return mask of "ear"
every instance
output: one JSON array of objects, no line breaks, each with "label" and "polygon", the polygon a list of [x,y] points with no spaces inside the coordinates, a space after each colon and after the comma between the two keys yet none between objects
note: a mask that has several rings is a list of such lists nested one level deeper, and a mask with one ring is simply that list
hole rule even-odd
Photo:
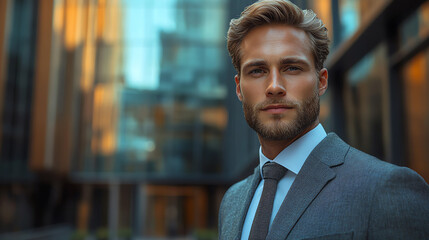
[{"label": "ear", "polygon": [[242,96],[240,84],[240,79],[238,75],[235,75],[236,91],[237,96],[240,101],[242,101],[243,97]]},{"label": "ear", "polygon": [[319,96],[322,96],[326,91],[328,87],[328,72],[326,68],[322,68],[319,73],[319,77],[318,81],[319,81],[318,89],[319,93]]}]

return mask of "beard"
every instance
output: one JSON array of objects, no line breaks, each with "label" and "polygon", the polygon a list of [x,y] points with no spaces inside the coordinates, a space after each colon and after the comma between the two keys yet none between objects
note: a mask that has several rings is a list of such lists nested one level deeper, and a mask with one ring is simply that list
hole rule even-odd
[{"label": "beard", "polygon": [[[317,90],[313,94],[313,95],[301,102],[296,101],[273,99],[252,106],[245,101],[243,101],[243,109],[246,120],[249,126],[257,132],[260,137],[267,140],[280,141],[285,140],[290,141],[307,129],[317,120],[320,109],[320,101]],[[296,118],[289,121],[282,120],[282,115],[274,115],[270,116],[273,122],[265,124],[259,119],[258,114],[264,107],[271,104],[282,104],[293,107],[296,110],[297,114]]]}]

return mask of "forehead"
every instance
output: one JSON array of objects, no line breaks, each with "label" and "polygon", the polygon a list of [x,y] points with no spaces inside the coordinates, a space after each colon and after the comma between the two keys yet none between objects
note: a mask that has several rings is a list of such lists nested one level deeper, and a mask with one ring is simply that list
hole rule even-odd
[{"label": "forehead", "polygon": [[269,25],[265,25],[256,27],[249,32],[244,38],[241,44],[241,65],[245,64],[246,61],[250,61],[253,59],[264,59],[269,60],[269,59],[293,57],[302,59],[308,61],[311,66],[314,66],[313,59],[309,37],[307,35],[303,30],[288,25],[273,24]]}]

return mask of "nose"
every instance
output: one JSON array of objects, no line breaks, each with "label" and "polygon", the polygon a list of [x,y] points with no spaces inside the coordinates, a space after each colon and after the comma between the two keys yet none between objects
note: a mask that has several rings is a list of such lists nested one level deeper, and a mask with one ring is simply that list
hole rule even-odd
[{"label": "nose", "polygon": [[286,90],[280,74],[276,71],[273,71],[270,75],[268,79],[269,83],[267,88],[266,91],[266,96],[269,97],[281,97],[286,95]]}]

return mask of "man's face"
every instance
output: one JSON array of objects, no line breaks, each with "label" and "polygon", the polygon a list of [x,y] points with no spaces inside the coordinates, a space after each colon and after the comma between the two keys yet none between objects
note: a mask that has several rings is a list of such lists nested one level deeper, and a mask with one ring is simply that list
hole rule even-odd
[{"label": "man's face", "polygon": [[323,69],[318,72],[316,71],[308,37],[304,31],[293,27],[278,24],[260,26],[251,30],[243,40],[241,44],[241,57],[240,76],[235,76],[237,97],[242,101],[245,117],[249,125],[258,133],[259,137],[269,140],[292,140],[308,131],[318,123],[319,105],[319,98],[327,89],[327,70]]}]

